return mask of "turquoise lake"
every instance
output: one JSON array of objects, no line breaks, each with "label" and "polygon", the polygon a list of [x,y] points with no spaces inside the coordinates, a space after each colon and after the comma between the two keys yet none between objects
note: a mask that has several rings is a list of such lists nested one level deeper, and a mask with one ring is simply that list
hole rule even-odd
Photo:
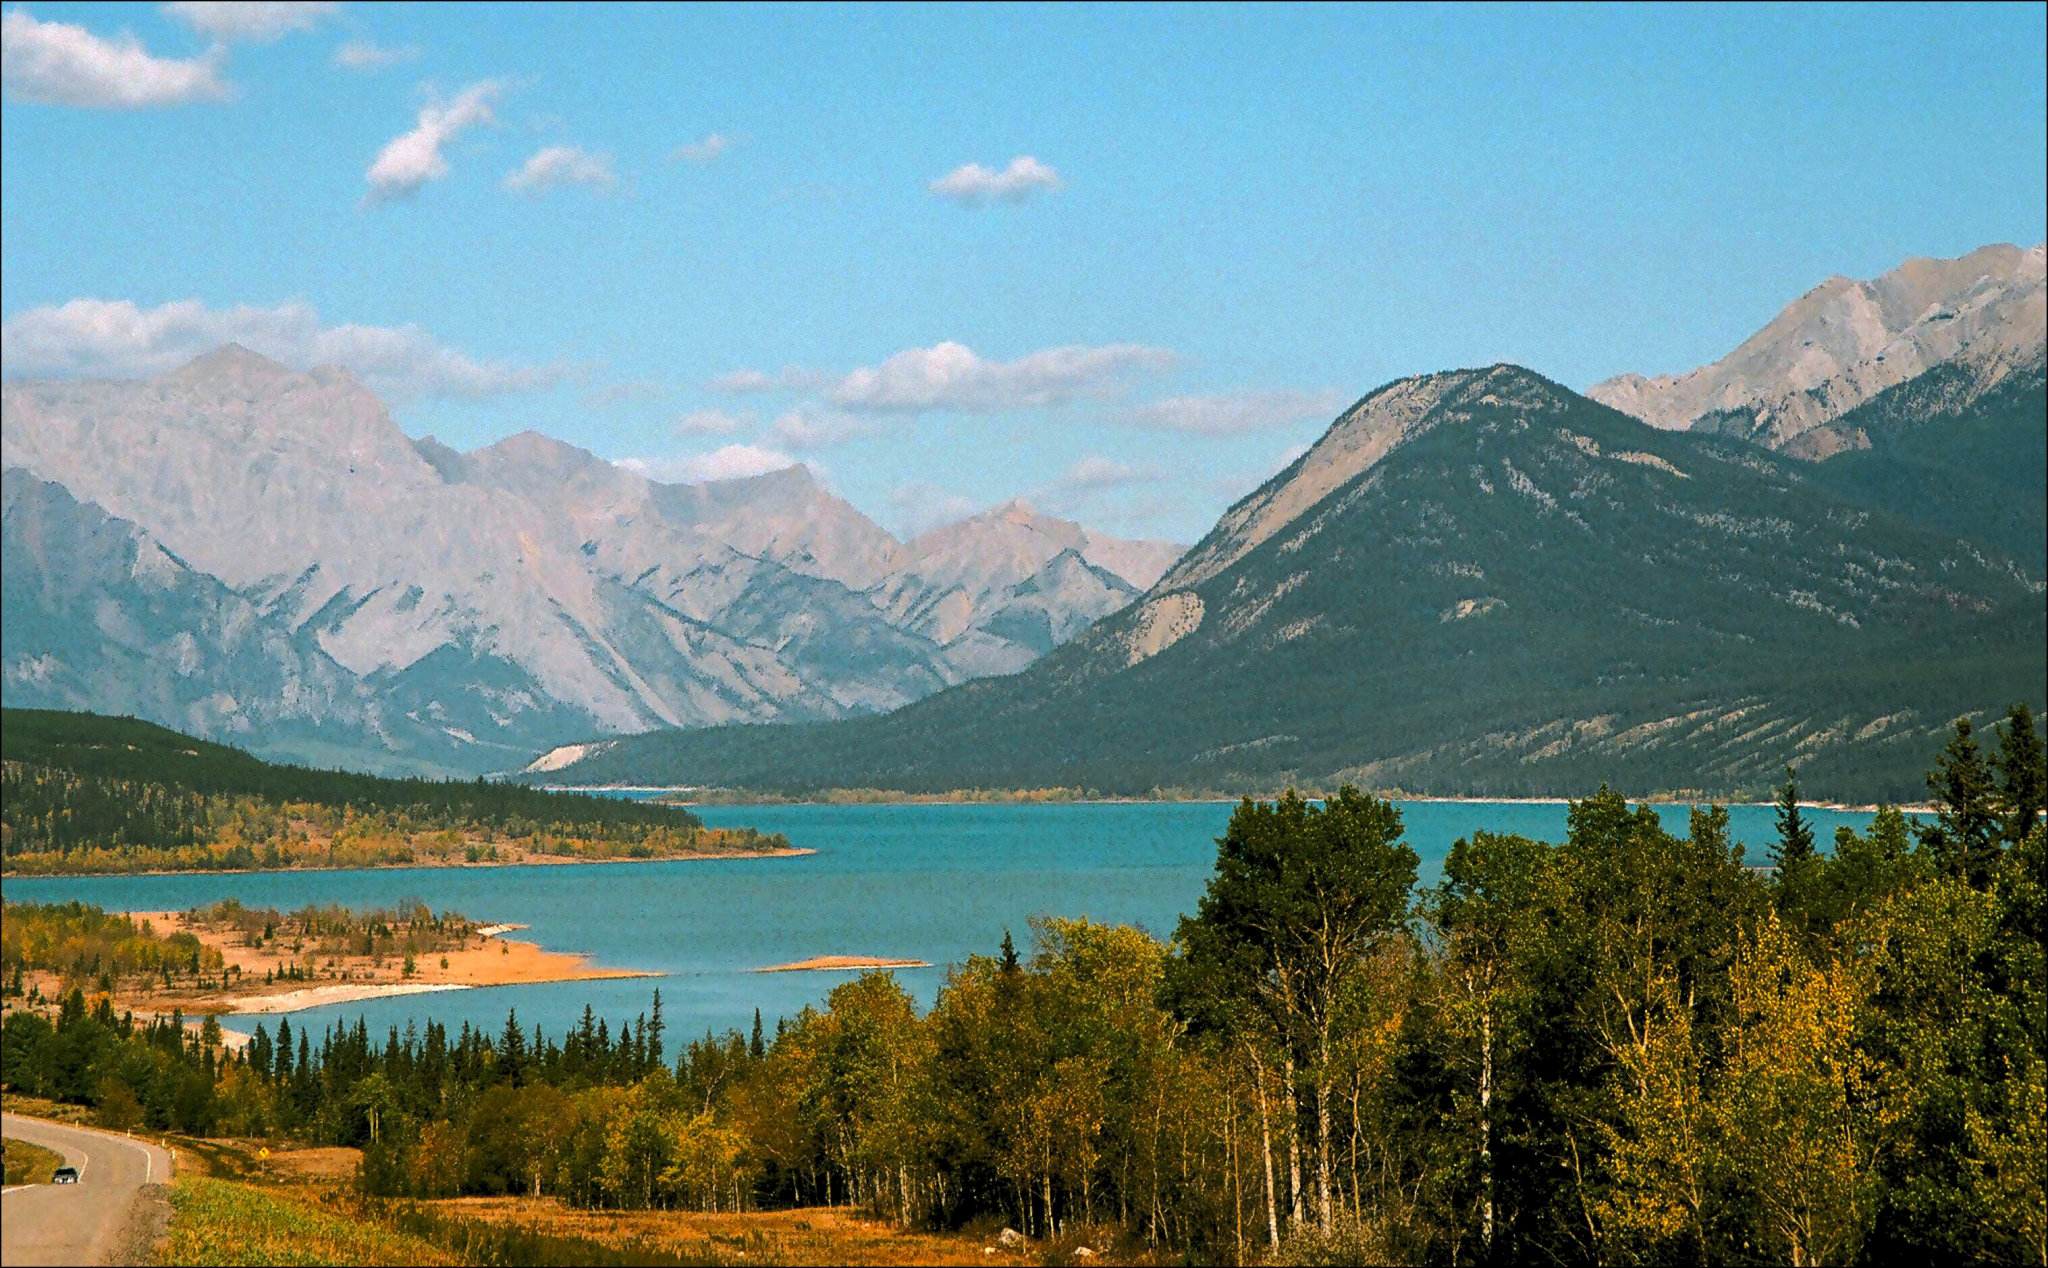
[{"label": "turquoise lake", "polygon": [[[549,949],[587,953],[602,966],[654,970],[664,977],[472,989],[322,1007],[293,1015],[294,1027],[367,1018],[373,1034],[426,1017],[498,1029],[514,1007],[524,1027],[558,1035],[590,1005],[615,1026],[647,1009],[654,989],[661,990],[671,1055],[681,1038],[749,1026],[757,1006],[768,1024],[822,998],[852,972],[753,973],[758,967],[830,954],[922,959],[934,968],[897,970],[901,982],[928,1007],[949,963],[995,951],[1006,927],[1028,953],[1030,916],[1043,913],[1135,924],[1165,938],[1203,892],[1232,805],[1216,803],[1133,803],[1022,806],[944,805],[710,807],[698,812],[712,826],[752,825],[819,852],[803,857],[462,869],[447,868],[9,880],[5,896],[13,901],[85,901],[109,910],[176,910],[225,898],[287,910],[312,902],[374,907],[410,897],[475,918],[528,924],[527,937]],[[1422,884],[1432,883],[1452,842],[1481,828],[1562,840],[1567,810],[1563,804],[1402,802],[1408,841],[1422,858]],[[1771,806],[1732,807],[1733,832],[1758,862],[1776,835]],[[1812,811],[1818,836],[1825,844],[1840,824],[1865,827],[1869,813]],[[1686,831],[1687,807],[1659,807],[1670,830]]]}]

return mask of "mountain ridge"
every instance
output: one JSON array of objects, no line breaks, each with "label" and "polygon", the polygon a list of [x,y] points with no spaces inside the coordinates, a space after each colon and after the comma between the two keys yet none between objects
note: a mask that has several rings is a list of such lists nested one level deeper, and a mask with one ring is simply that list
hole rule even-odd
[{"label": "mountain ridge", "polygon": [[793,728],[730,727],[611,740],[538,776],[559,783],[631,782],[742,787],[796,795],[836,786],[937,793],[959,788],[1067,786],[1134,796],[1162,786],[1240,792],[1344,780],[1434,794],[1535,795],[1606,778],[1638,792],[1762,793],[1795,760],[1810,788],[1862,798],[1911,796],[1928,741],[1953,716],[2039,695],[2045,582],[2012,558],[1817,485],[1813,465],[1727,436],[1656,429],[1519,367],[1498,365],[1389,383],[1340,416],[1316,447],[1237,505],[1144,597],[1013,676],[965,683],[888,715]]},{"label": "mountain ridge", "polygon": [[[799,467],[729,484],[668,485],[533,431],[461,454],[431,437],[407,438],[376,395],[342,370],[293,371],[231,344],[153,380],[9,380],[2,386],[5,467],[64,488],[77,505],[46,513],[119,520],[222,588],[210,602],[254,613],[333,663],[348,682],[321,680],[331,701],[302,708],[333,722],[332,702],[395,692],[417,723],[401,742],[379,712],[351,706],[320,757],[471,772],[503,768],[503,753],[546,748],[572,735],[746,719],[825,718],[897,706],[978,673],[1013,671],[1037,656],[1042,637],[1020,643],[980,628],[1015,601],[1008,591],[1033,579],[1064,630],[1101,614],[1110,588],[1088,585],[1063,598],[1041,574],[1059,548],[1017,557],[968,539],[961,554],[975,581],[948,627],[926,633],[894,619],[879,586],[914,604],[923,582],[898,574],[920,558]],[[8,612],[8,702],[92,707],[95,671],[74,665],[62,697],[38,697],[43,676],[11,669],[89,653],[30,637],[39,590],[25,586]],[[182,725],[226,725],[180,708],[162,719]],[[45,552],[21,555],[29,567],[65,568]],[[213,664],[204,672],[234,680],[236,671]],[[11,481],[9,506],[31,486]],[[154,698],[184,698],[167,681]]]}]

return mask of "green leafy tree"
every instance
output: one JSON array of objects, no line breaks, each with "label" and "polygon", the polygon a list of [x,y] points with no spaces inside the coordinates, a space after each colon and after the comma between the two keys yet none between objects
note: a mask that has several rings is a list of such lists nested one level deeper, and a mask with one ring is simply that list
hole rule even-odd
[{"label": "green leafy tree", "polygon": [[1219,844],[1216,870],[1194,917],[1183,919],[1178,936],[1192,959],[1208,961],[1218,976],[1255,994],[1279,1025],[1285,1051],[1300,1070],[1309,1098],[1306,1118],[1319,1230],[1327,1237],[1334,1227],[1332,1148],[1335,1027],[1342,998],[1372,951],[1401,931],[1419,860],[1402,839],[1401,816],[1392,805],[1347,786],[1318,807],[1291,791],[1274,803],[1241,802]]},{"label": "green leafy tree", "polygon": [[1526,985],[1517,963],[1540,937],[1538,896],[1550,849],[1525,837],[1482,832],[1455,842],[1443,866],[1444,880],[1425,897],[1424,908],[1443,948],[1444,1004],[1440,1016],[1462,1052],[1470,1054],[1471,1099],[1477,1115],[1471,1129],[1480,1187],[1481,1251],[1491,1255],[1495,1236],[1496,1208],[1494,1159],[1495,1103],[1506,1062],[1501,1059],[1515,1041],[1513,1027]]}]

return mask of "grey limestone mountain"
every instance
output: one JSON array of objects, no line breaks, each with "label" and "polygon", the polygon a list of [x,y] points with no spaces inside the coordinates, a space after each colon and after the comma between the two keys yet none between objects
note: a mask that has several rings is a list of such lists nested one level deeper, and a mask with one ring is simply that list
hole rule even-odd
[{"label": "grey limestone mountain", "polygon": [[472,772],[508,768],[570,737],[736,721],[825,719],[896,707],[979,673],[1013,671],[1150,585],[1179,548],[1097,537],[1068,522],[1005,509],[902,544],[797,467],[745,480],[669,485],[528,432],[470,453],[404,435],[379,399],[343,370],[296,373],[233,344],[150,381],[11,380],[0,389],[8,583],[0,664],[7,704],[123,711],[279,756],[385,769]]},{"label": "grey limestone mountain", "polygon": [[1870,282],[1831,277],[1788,305],[1772,321],[1719,361],[1682,374],[1622,375],[1587,388],[1586,395],[1660,428],[1705,430],[1749,439],[1800,458],[1824,459],[1843,451],[1870,447],[1871,437],[1854,426],[1837,425],[1844,415],[1887,390],[1947,363],[1959,368],[1954,394],[1960,398],[1989,391],[2015,371],[2040,370],[2047,319],[2043,245],[2025,249],[2003,244],[1987,246],[1956,259],[1912,259]]}]

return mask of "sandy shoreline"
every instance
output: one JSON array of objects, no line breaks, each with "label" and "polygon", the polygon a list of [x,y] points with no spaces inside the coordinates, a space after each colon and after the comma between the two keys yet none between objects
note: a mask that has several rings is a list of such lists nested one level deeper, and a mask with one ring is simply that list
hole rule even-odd
[{"label": "sandy shoreline", "polygon": [[[160,936],[187,931],[221,954],[223,964],[236,971],[236,988],[149,992],[116,1001],[141,1011],[168,1013],[173,1006],[190,1016],[209,1014],[257,1015],[294,1012],[328,1005],[493,986],[664,976],[652,971],[595,967],[588,955],[547,950],[534,943],[502,936],[528,927],[519,922],[494,922],[475,926],[461,944],[419,953],[408,976],[397,953],[381,955],[310,953],[301,956],[277,944],[254,948],[228,928],[190,924],[181,912],[143,911],[125,913],[138,922],[148,921]],[[312,977],[287,978],[282,971],[289,965],[312,966]]]},{"label": "sandy shoreline", "polygon": [[750,970],[757,973],[846,970],[886,968],[912,968],[931,967],[930,962],[913,959],[896,959],[879,957],[830,955]]},{"label": "sandy shoreline", "polygon": [[329,985],[307,987],[272,995],[224,998],[221,1003],[229,1005],[236,1015],[252,1015],[296,1012],[304,1009],[363,1000],[472,989],[468,983],[338,983]]},{"label": "sandy shoreline", "polygon": [[542,855],[525,856],[514,860],[484,861],[421,861],[341,867],[219,868],[164,869],[112,872],[1,872],[7,879],[22,880],[60,879],[65,880],[115,879],[148,876],[210,876],[369,872],[405,870],[449,870],[511,868],[532,866],[627,864],[786,858],[815,855],[817,848],[793,847],[785,850],[741,851],[683,854],[645,858],[582,858]]},{"label": "sandy shoreline", "polygon": [[[1027,797],[982,797],[947,794],[901,794],[873,799],[820,797],[803,798],[753,797],[736,790],[628,785],[548,786],[559,791],[592,793],[613,792],[669,793],[679,795],[660,803],[681,806],[911,806],[934,805],[987,806],[1116,805],[1154,804],[1167,805],[1238,804],[1242,796],[1185,797],[1163,798],[1135,796],[1035,800]],[[1383,796],[1397,803],[1563,806],[1582,799],[1563,796],[1523,797],[1442,796],[1394,793]],[[1657,795],[1626,798],[1631,805],[1672,806],[1722,806],[1730,808],[1772,808],[1776,801],[1749,802],[1701,797]],[[1877,804],[1853,804],[1801,800],[1801,808],[1852,813],[1874,813],[1883,807]],[[1934,806],[1916,804],[1893,807],[1907,814],[1934,813]],[[722,795],[706,800],[684,794],[733,794],[731,801]],[[1257,800],[1273,800],[1279,793],[1247,794]]]}]

